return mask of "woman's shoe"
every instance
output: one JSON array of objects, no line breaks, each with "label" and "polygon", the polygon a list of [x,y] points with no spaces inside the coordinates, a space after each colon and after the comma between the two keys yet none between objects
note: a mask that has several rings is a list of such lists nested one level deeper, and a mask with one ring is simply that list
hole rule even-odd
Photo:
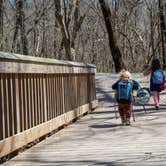
[{"label": "woman's shoe", "polygon": [[160,109],[159,106],[155,106],[156,110],[159,110]]}]

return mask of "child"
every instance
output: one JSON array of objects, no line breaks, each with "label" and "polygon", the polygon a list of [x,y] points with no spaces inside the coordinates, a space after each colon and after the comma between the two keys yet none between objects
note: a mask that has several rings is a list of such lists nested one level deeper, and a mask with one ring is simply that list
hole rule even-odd
[{"label": "child", "polygon": [[150,80],[150,90],[152,93],[155,106],[155,107],[158,111],[159,109],[160,96],[159,95],[161,91],[161,88],[160,87],[163,82],[164,82],[165,78],[163,71],[161,70],[160,61],[157,59],[153,59],[151,65],[145,70],[143,74],[144,74],[144,76],[151,74],[149,75],[151,75]]},{"label": "child", "polygon": [[118,104],[118,108],[121,119],[123,125],[130,125],[130,120],[132,108],[132,92],[133,90],[137,90],[139,88],[139,84],[135,80],[131,80],[131,75],[128,71],[122,70],[120,73],[120,77],[118,81],[112,85],[112,89],[118,90],[117,91],[117,93],[116,97]]}]

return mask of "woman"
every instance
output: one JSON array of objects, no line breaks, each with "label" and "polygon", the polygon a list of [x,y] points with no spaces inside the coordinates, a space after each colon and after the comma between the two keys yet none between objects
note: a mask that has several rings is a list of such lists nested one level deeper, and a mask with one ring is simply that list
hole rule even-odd
[{"label": "woman", "polygon": [[164,82],[165,78],[163,71],[161,69],[160,61],[157,59],[153,59],[151,65],[145,70],[143,74],[145,75],[143,76],[145,76],[150,74],[151,75],[150,80],[150,90],[153,96],[154,104],[156,109],[159,110],[160,95],[161,89],[160,87],[163,82]]}]

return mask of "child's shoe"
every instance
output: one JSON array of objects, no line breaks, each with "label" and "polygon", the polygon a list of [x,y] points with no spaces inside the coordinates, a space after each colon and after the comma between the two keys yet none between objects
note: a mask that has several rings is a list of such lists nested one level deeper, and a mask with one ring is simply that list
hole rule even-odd
[{"label": "child's shoe", "polygon": [[121,118],[122,125],[126,125],[126,119],[125,118]]},{"label": "child's shoe", "polygon": [[129,126],[130,124],[130,119],[127,119],[126,121],[126,125]]}]

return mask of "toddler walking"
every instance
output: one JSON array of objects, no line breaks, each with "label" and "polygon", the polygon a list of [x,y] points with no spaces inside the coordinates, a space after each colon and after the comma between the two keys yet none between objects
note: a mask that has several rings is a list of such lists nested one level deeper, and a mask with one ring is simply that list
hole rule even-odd
[{"label": "toddler walking", "polygon": [[139,87],[139,83],[136,81],[131,79],[131,75],[128,71],[124,70],[123,69],[120,73],[120,75],[119,80],[112,85],[112,89],[116,90],[116,99],[118,103],[118,108],[121,119],[123,125],[130,125],[130,120],[132,108],[132,94],[133,90],[137,90]]}]

